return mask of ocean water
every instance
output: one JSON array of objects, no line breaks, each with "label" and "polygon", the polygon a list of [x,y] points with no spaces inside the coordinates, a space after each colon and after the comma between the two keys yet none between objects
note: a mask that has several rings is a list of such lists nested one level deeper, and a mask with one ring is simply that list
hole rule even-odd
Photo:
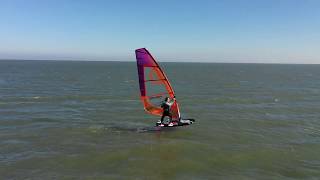
[{"label": "ocean water", "polygon": [[153,127],[158,118],[145,113],[139,98],[136,63],[130,62],[31,61],[0,61],[0,179],[121,179],[152,180],[175,179],[179,180],[234,179],[320,179],[320,65],[233,64],[199,63],[161,63],[175,90],[183,117],[196,118],[196,123],[190,126],[172,128],[156,131]]}]

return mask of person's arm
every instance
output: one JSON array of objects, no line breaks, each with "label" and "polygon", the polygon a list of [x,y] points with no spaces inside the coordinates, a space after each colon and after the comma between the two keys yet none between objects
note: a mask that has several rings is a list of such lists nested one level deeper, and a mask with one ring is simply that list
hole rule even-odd
[{"label": "person's arm", "polygon": [[171,99],[171,103],[170,101],[169,104],[170,106],[174,104],[175,100],[176,102],[175,95],[172,100]]}]

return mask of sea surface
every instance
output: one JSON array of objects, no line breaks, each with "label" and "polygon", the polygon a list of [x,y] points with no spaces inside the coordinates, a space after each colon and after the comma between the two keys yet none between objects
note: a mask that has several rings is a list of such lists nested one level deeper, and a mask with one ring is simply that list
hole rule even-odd
[{"label": "sea surface", "polygon": [[320,65],[239,64],[199,63],[161,63],[175,91],[183,117],[196,118],[196,123],[188,126],[158,130],[153,126],[159,118],[144,112],[139,95],[137,71],[135,62],[34,61],[0,61],[0,179],[87,179],[162,180],[257,179],[320,179]]}]

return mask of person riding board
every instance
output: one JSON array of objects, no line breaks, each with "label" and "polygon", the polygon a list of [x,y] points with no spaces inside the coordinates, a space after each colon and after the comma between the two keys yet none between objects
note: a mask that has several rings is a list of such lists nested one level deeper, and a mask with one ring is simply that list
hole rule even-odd
[{"label": "person riding board", "polygon": [[168,126],[173,126],[173,123],[171,122],[172,120],[172,115],[170,111],[171,107],[174,103],[176,101],[175,97],[175,95],[171,101],[169,97],[166,97],[164,101],[161,105],[162,109],[163,109],[163,113],[161,118],[162,119],[157,122],[160,123],[160,126],[164,126],[163,121],[166,116],[168,116],[170,118],[170,122]]}]

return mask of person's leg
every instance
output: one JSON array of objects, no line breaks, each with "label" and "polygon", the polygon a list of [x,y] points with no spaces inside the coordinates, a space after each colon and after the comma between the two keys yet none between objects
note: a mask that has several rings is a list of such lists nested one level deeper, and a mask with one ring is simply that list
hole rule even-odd
[{"label": "person's leg", "polygon": [[163,114],[161,118],[161,124],[163,124],[164,117],[167,115]]},{"label": "person's leg", "polygon": [[171,126],[169,127],[173,126],[172,118],[172,114],[171,113],[169,114],[168,115],[170,121],[168,126]]}]

